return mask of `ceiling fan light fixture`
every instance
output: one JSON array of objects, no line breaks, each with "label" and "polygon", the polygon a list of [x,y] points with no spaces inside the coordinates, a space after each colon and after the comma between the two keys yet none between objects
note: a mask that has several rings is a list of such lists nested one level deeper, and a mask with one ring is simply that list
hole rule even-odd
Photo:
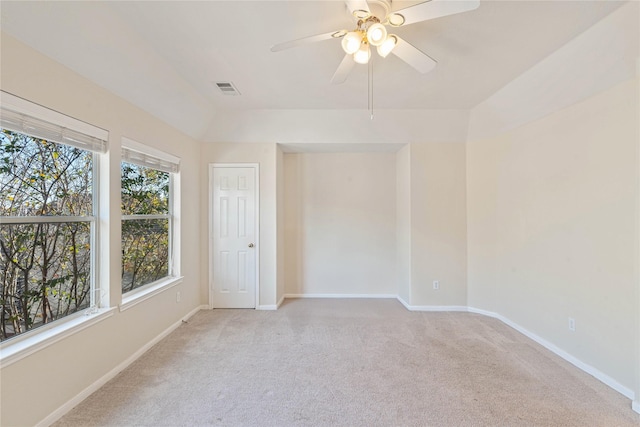
[{"label": "ceiling fan light fixture", "polygon": [[402,15],[398,13],[393,13],[388,16],[387,21],[391,26],[396,27],[402,26],[405,22],[405,17]]},{"label": "ceiling fan light fixture", "polygon": [[394,49],[397,44],[398,40],[396,36],[394,35],[389,35],[386,39],[381,45],[377,46],[377,51],[380,56],[384,58],[387,57],[390,52]]},{"label": "ceiling fan light fixture", "polygon": [[362,41],[362,37],[360,33],[353,31],[355,32],[348,32],[342,39],[341,43],[344,50],[346,54],[355,54],[361,47]]},{"label": "ceiling fan light fixture", "polygon": [[368,44],[367,43],[363,43],[358,51],[353,54],[353,58],[356,63],[363,64],[367,64],[371,56],[371,52]]},{"label": "ceiling fan light fixture", "polygon": [[367,19],[370,15],[370,12],[366,10],[359,9],[352,11],[353,16],[358,19],[361,20]]},{"label": "ceiling fan light fixture", "polygon": [[367,30],[367,38],[370,44],[374,46],[378,46],[383,44],[387,37],[387,31],[383,24],[377,23],[371,25]]}]

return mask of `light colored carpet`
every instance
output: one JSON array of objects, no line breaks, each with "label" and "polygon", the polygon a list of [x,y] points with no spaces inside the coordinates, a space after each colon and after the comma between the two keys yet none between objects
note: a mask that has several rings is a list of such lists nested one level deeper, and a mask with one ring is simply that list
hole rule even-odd
[{"label": "light colored carpet", "polygon": [[303,299],[286,301],[278,311],[230,310],[202,311],[149,351],[119,375],[59,420],[54,426],[444,426],[639,426],[640,416],[633,412],[627,399],[497,320],[469,313],[431,313],[409,312],[395,300],[355,299]]}]

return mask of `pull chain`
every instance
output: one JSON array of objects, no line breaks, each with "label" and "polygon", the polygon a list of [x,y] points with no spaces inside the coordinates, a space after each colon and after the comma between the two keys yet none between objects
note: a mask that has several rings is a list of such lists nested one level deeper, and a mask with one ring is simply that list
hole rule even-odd
[{"label": "pull chain", "polygon": [[374,101],[373,94],[374,96],[373,81],[373,62],[371,59],[368,63],[368,108],[370,112],[370,119],[373,120],[374,116]]}]

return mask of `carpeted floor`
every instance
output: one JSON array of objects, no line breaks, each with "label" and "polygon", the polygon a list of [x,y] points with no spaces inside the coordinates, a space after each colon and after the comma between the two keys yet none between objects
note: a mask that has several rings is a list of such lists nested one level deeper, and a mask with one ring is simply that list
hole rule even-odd
[{"label": "carpeted floor", "polygon": [[286,301],[278,311],[230,310],[201,311],[115,378],[58,421],[56,426],[422,426],[640,426],[640,416],[631,410],[629,400],[495,319],[468,313],[431,313],[409,312],[396,300],[356,299],[301,299]]}]

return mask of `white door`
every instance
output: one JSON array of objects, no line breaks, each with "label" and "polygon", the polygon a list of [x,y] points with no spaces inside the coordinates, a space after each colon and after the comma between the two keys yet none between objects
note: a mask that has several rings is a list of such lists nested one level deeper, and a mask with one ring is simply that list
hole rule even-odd
[{"label": "white door", "polygon": [[211,216],[212,247],[210,261],[212,270],[211,303],[214,308],[256,308],[256,297],[257,219],[256,195],[258,190],[257,179],[257,165],[243,166],[230,166],[212,165],[211,193],[212,191]]}]

